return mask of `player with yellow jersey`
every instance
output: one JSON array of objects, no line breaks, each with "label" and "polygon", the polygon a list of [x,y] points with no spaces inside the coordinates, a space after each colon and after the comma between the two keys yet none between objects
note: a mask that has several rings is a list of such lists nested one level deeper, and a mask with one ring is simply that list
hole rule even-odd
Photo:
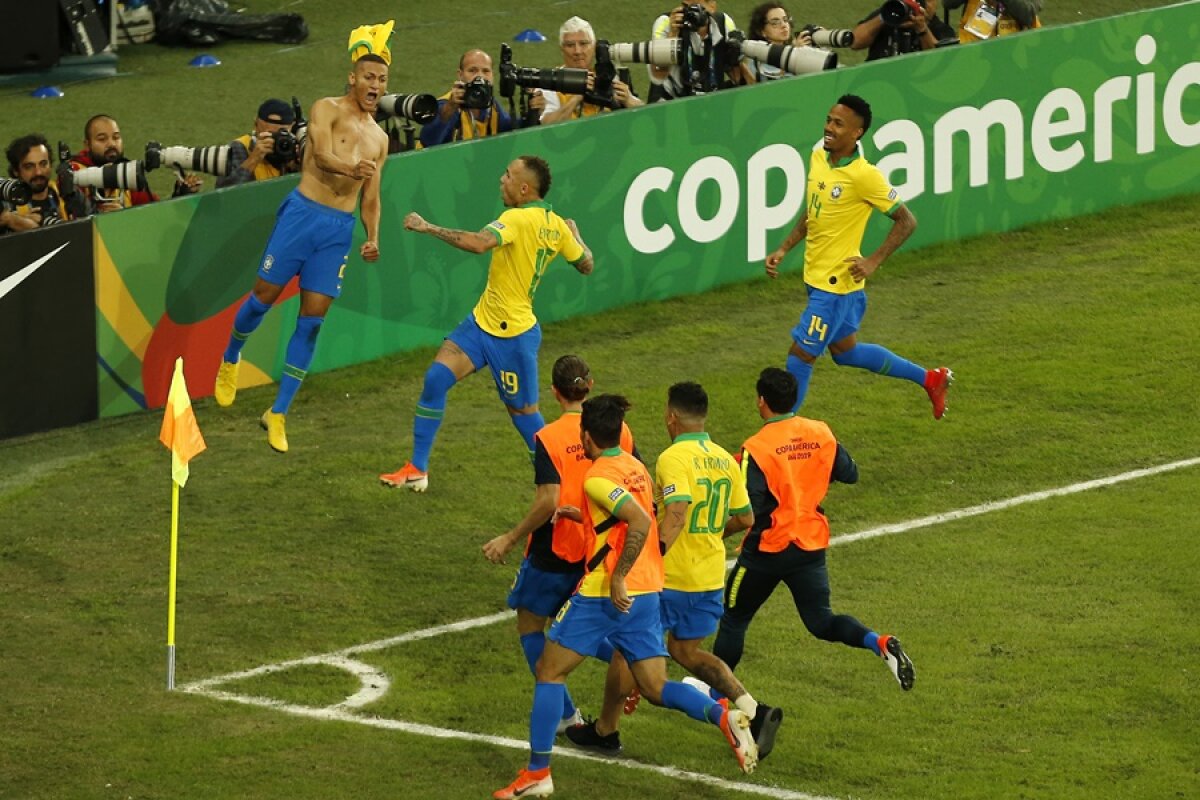
[{"label": "player with yellow jersey", "polygon": [[[828,348],[835,364],[865,369],[889,377],[909,380],[923,387],[932,403],[934,419],[942,418],[946,405],[946,394],[954,375],[946,366],[928,370],[876,344],[859,343],[856,336],[866,309],[865,281],[916,230],[916,220],[878,168],[866,161],[859,142],[873,121],[869,104],[857,95],[843,95],[827,114],[822,142],[813,151],[807,181],[806,208],[783,243],[765,261],[768,277],[776,278],[781,261],[792,248],[805,240],[804,277],[809,302],[794,329],[786,367],[797,378],[798,392],[793,411],[803,405],[815,360]],[[861,252],[862,238],[872,211],[881,211],[893,220],[892,228],[878,250],[865,258]]]},{"label": "player with yellow jersey", "polygon": [[542,333],[532,307],[536,290],[548,266],[560,253],[583,276],[591,273],[594,263],[591,251],[583,243],[574,221],[557,215],[544,199],[552,185],[549,167],[540,157],[525,155],[511,161],[500,180],[501,197],[508,211],[476,233],[431,225],[417,213],[408,214],[404,224],[408,230],[432,235],[459,249],[474,253],[492,252],[486,287],[471,314],[446,338],[425,375],[423,389],[414,415],[412,459],[396,472],[379,476],[384,485],[422,492],[428,488],[428,459],[444,413],[448,391],[460,380],[487,365],[514,424],[532,456],[535,435],[545,424],[538,408],[538,354]]}]

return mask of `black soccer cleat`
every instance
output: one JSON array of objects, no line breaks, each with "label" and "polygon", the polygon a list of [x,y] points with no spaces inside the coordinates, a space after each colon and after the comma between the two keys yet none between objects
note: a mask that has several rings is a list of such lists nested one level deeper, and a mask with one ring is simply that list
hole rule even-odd
[{"label": "black soccer cleat", "polygon": [[618,755],[623,750],[620,741],[619,732],[615,731],[607,735],[600,735],[596,730],[596,721],[592,719],[586,719],[583,723],[566,728],[565,735],[576,746],[595,750],[606,755]]},{"label": "black soccer cleat", "polygon": [[750,730],[758,748],[758,760],[760,761],[766,758],[773,748],[777,732],[783,718],[783,713],[782,709],[759,703],[755,717],[751,721]]},{"label": "black soccer cleat", "polygon": [[898,639],[894,636],[887,636],[885,645],[881,654],[893,674],[904,691],[912,690],[915,676],[913,663],[904,651]]}]

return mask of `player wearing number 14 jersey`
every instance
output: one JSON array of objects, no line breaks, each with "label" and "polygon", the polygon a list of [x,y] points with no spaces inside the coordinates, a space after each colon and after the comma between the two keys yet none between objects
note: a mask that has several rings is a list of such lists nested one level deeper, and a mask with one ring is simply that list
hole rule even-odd
[{"label": "player wearing number 14 jersey", "polygon": [[[787,370],[796,377],[799,388],[793,411],[803,404],[815,360],[828,348],[836,365],[857,367],[890,377],[912,381],[925,389],[932,404],[934,419],[941,419],[946,407],[946,393],[954,375],[945,367],[927,370],[877,344],[858,343],[857,333],[866,309],[865,281],[916,229],[916,220],[878,168],[865,161],[859,141],[871,125],[871,107],[857,95],[843,95],[827,114],[821,146],[814,147],[808,176],[806,208],[781,246],[766,257],[767,276],[776,278],[780,262],[793,247],[805,240],[804,275],[809,302],[792,332],[792,343],[787,360]],[[874,209],[886,214],[894,224],[878,250],[863,258],[860,248],[867,222]]]},{"label": "player wearing number 14 jersey", "polygon": [[446,338],[427,371],[414,415],[412,459],[396,472],[379,476],[383,485],[421,492],[427,489],[430,452],[445,410],[447,393],[460,380],[485,366],[489,367],[501,398],[532,457],[535,434],[545,425],[537,403],[539,390],[537,360],[542,332],[533,311],[533,296],[549,264],[560,253],[583,276],[592,273],[593,255],[583,242],[573,220],[560,217],[545,200],[552,182],[549,167],[540,157],[524,155],[511,162],[500,179],[501,198],[508,210],[478,232],[447,229],[429,223],[416,213],[409,213],[404,223],[407,230],[430,234],[459,249],[476,254],[492,251],[487,283],[481,297],[471,314]]}]

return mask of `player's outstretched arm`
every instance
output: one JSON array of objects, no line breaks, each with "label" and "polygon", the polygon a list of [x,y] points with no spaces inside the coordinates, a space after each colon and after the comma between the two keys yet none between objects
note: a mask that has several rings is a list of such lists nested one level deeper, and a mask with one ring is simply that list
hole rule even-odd
[{"label": "player's outstretched arm", "polygon": [[407,230],[432,235],[459,249],[476,254],[481,254],[498,246],[499,242],[496,236],[489,229],[485,228],[478,232],[472,232],[445,228],[431,224],[415,212],[411,212],[405,217],[404,226]]},{"label": "player's outstretched arm", "polygon": [[482,546],[485,557],[493,563],[501,564],[509,551],[532,532],[551,519],[555,512],[559,494],[559,484],[555,483],[537,484],[533,501],[525,517],[511,530],[494,538]]}]

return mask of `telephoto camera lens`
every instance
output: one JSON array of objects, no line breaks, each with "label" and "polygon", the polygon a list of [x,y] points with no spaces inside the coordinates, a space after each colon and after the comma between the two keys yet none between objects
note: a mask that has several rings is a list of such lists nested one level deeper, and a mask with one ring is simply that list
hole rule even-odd
[{"label": "telephoto camera lens", "polygon": [[400,117],[421,124],[429,123],[437,113],[437,99],[431,94],[388,94],[381,97],[378,102],[379,107],[388,117]]},{"label": "telephoto camera lens", "polygon": [[800,46],[772,45],[756,39],[742,43],[742,53],[746,56],[782,69],[791,74],[805,74],[834,69],[837,65],[837,54],[814,47]]},{"label": "telephoto camera lens", "polygon": [[844,29],[829,29],[817,28],[810,33],[813,45],[819,47],[829,47],[848,48],[853,46],[854,40],[853,30]]},{"label": "telephoto camera lens", "polygon": [[16,179],[0,178],[0,200],[6,201],[15,205],[23,205],[29,202],[33,196],[30,187],[22,181]]},{"label": "telephoto camera lens", "polygon": [[144,163],[137,161],[126,161],[95,167],[86,167],[74,172],[74,184],[78,186],[111,190],[129,190],[148,191],[148,186],[146,180]]},{"label": "telephoto camera lens", "polygon": [[617,43],[610,46],[612,60],[623,64],[632,63],[645,63],[661,68],[667,68],[679,64],[683,59],[683,43],[681,39],[659,39],[647,42]]}]

